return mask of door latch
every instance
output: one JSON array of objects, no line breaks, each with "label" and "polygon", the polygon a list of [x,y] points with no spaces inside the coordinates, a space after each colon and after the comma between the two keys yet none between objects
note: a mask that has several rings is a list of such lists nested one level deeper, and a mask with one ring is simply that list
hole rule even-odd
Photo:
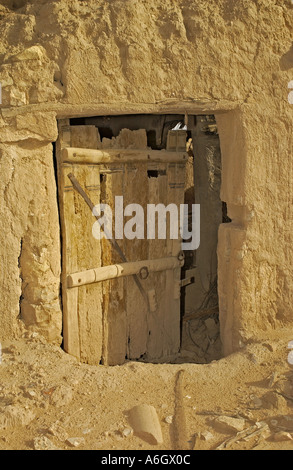
[{"label": "door latch", "polygon": [[195,281],[195,280],[194,276],[193,276],[183,279],[180,281],[179,282],[180,287],[182,288],[194,283]]}]

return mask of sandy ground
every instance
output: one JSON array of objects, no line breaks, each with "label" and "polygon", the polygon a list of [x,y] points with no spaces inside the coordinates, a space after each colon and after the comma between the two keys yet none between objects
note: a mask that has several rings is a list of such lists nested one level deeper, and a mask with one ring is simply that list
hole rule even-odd
[{"label": "sandy ground", "polygon": [[[287,361],[288,342],[293,336],[290,331],[283,330],[276,337],[248,345],[239,352],[209,364],[180,363],[176,364],[149,364],[129,362],[122,366],[111,367],[82,364],[55,345],[48,345],[42,337],[34,333],[19,340],[2,344],[2,360],[0,368],[0,450],[68,449],[85,450],[189,450],[238,449],[293,450],[293,416],[292,412],[293,390],[293,373]],[[163,444],[154,444],[136,433],[129,421],[130,409],[140,404],[155,406],[163,436]]]}]

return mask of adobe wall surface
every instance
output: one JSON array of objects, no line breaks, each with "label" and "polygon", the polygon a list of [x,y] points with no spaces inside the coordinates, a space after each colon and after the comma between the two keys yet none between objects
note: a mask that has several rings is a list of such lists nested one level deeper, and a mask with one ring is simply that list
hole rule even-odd
[{"label": "adobe wall surface", "polygon": [[118,113],[215,113],[219,129],[222,155],[222,200],[227,202],[231,224],[221,225],[219,233],[219,293],[222,336],[225,354],[235,351],[244,342],[292,323],[292,257],[292,140],[293,108],[288,102],[288,82],[293,79],[293,50],[292,46],[293,6],[290,0],[212,0],[188,1],[184,0],[46,1],[3,0],[0,6],[0,79],[2,86],[2,104],[0,108],[0,192],[2,229],[0,235],[0,339],[19,334],[24,325],[41,330],[52,341],[60,342],[62,313],[59,296],[61,263],[59,223],[51,142],[57,139],[56,118]]}]

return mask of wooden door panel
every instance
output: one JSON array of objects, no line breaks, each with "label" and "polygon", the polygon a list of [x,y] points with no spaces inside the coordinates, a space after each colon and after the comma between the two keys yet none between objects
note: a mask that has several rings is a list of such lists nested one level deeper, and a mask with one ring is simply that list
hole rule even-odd
[{"label": "wooden door panel", "polygon": [[[184,183],[186,155],[148,150],[117,150],[101,151],[95,150],[95,129],[82,129],[87,126],[75,126],[73,130],[67,125],[61,129],[57,150],[60,210],[62,237],[62,292],[64,316],[64,349],[82,361],[93,364],[123,364],[126,359],[136,360],[159,361],[175,356],[180,347],[180,298],[179,285],[182,262],[177,262],[175,268],[148,273],[147,277],[138,279],[144,292],[143,296],[133,275],[72,287],[67,284],[68,276],[106,266],[119,265],[123,261],[109,240],[93,238],[92,229],[95,219],[81,194],[74,188],[68,174],[72,173],[93,204],[106,203],[112,208],[113,220],[115,224],[115,196],[123,196],[124,208],[129,204],[138,204],[143,208],[145,217],[144,238],[116,240],[128,262],[144,260],[158,260],[169,257],[176,258],[181,250],[181,240],[162,239],[147,240],[147,204],[179,205],[184,203]],[[73,144],[83,148],[71,148]]]}]

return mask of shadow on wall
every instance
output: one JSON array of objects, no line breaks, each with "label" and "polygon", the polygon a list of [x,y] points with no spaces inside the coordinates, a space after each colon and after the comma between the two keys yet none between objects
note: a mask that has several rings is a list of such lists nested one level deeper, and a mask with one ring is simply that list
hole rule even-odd
[{"label": "shadow on wall", "polygon": [[3,0],[2,2],[1,0],[1,5],[2,5],[10,9],[11,10],[16,10],[22,8],[29,1],[23,0]]},{"label": "shadow on wall", "polygon": [[282,71],[285,71],[290,69],[293,68],[293,42],[291,46],[291,47],[288,52],[287,52],[281,57],[280,62],[280,67]]}]

